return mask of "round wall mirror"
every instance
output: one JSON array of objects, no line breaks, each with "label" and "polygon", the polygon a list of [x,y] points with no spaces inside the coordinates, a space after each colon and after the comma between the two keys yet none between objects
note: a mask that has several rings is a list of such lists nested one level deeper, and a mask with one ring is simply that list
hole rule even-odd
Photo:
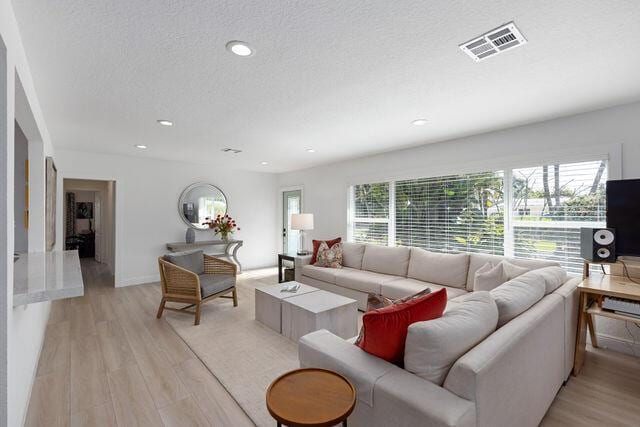
[{"label": "round wall mirror", "polygon": [[223,192],[217,187],[211,184],[205,183],[196,183],[187,187],[182,193],[179,199],[178,206],[179,214],[185,223],[194,228],[204,229],[209,227],[201,224],[209,218],[214,218],[218,215],[225,215],[227,212],[227,199]]}]

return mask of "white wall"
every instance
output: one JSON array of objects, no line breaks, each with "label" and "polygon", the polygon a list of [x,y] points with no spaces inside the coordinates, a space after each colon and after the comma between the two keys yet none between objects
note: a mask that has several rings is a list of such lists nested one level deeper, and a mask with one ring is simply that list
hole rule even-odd
[{"label": "white wall", "polygon": [[[315,214],[315,230],[309,232],[310,238],[333,238],[337,236],[346,236],[347,226],[348,186],[353,183],[371,181],[407,176],[427,176],[517,165],[535,165],[542,161],[563,158],[569,160],[602,153],[610,156],[609,173],[611,178],[640,178],[640,102],[589,113],[433,144],[402,150],[305,170],[281,174],[277,180],[280,188],[298,185],[304,186],[304,211]],[[602,342],[621,351],[631,352],[631,347],[640,356],[640,330],[634,327],[629,328],[635,336],[635,346],[631,336],[622,323],[598,318],[598,333],[603,335]]]},{"label": "white wall", "polygon": [[[272,174],[234,171],[194,164],[125,156],[118,156],[74,151],[56,150],[56,163],[62,178],[115,180],[116,207],[116,287],[150,282],[159,280],[157,257],[167,252],[165,243],[184,241],[187,226],[178,216],[178,199],[183,189],[194,182],[207,182],[218,186],[227,196],[229,207],[229,214],[235,218],[242,230],[233,236],[244,240],[244,246],[237,252],[244,269],[275,265],[277,244],[274,232],[276,221],[276,176]],[[213,239],[213,232],[208,231],[197,231],[197,240]]]},{"label": "white wall", "polygon": [[[0,376],[0,425],[18,426],[23,423],[33,380],[43,339],[50,307],[49,303],[34,304],[22,307],[13,308],[13,270],[14,172],[14,157],[13,146],[14,134],[14,120],[24,123],[18,116],[29,109],[30,121],[37,129],[38,139],[32,139],[42,148],[33,152],[41,154],[36,162],[30,158],[30,165],[44,167],[44,155],[53,155],[53,149],[36,94],[10,0],[0,0],[0,120],[0,198],[0,225],[3,237],[0,242],[0,285],[5,291],[0,294]],[[38,194],[44,194],[44,173],[41,180],[30,177],[30,187]],[[44,242],[44,235],[33,236],[34,250],[39,247],[39,242]],[[44,231],[44,224],[34,223],[35,229]],[[30,142],[33,135],[23,128]],[[32,238],[30,232],[29,244],[31,249]]]}]

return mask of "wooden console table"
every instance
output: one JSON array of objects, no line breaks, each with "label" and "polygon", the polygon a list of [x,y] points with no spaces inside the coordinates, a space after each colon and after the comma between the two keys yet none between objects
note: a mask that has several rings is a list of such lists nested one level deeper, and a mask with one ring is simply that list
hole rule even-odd
[{"label": "wooden console table", "polygon": [[579,312],[578,327],[576,342],[573,374],[577,376],[580,372],[584,362],[586,345],[586,332],[589,328],[592,345],[598,347],[593,316],[597,315],[625,321],[630,321],[640,325],[640,318],[605,310],[598,305],[598,300],[605,296],[621,298],[640,302],[640,284],[635,283],[626,277],[606,274],[592,274],[584,278],[578,288],[580,295],[578,308]]},{"label": "wooden console table", "polygon": [[176,252],[209,247],[224,246],[224,252],[204,252],[210,255],[231,260],[237,264],[238,268],[238,274],[242,272],[242,267],[237,257],[237,253],[239,249],[243,244],[243,240],[237,240],[229,239],[227,240],[219,240],[197,241],[193,243],[180,242],[168,243],[166,245],[167,249],[172,252]]}]

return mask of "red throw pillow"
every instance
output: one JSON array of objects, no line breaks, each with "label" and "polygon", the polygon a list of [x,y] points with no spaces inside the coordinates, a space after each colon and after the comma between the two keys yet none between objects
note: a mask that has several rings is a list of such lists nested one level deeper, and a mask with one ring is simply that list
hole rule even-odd
[{"label": "red throw pillow", "polygon": [[313,265],[316,263],[317,259],[317,255],[319,248],[319,247],[322,242],[326,242],[329,248],[330,248],[334,245],[341,242],[341,237],[335,238],[337,239],[322,241],[324,240],[314,240],[312,241],[313,245],[313,251],[311,261],[310,259],[310,264]]},{"label": "red throw pillow", "polygon": [[446,288],[402,303],[390,305],[386,307],[368,312],[363,315],[363,324],[361,333],[356,344],[365,351],[371,354],[402,367],[403,365],[405,342],[409,325],[416,322],[429,320],[441,317],[445,309],[447,302]]}]

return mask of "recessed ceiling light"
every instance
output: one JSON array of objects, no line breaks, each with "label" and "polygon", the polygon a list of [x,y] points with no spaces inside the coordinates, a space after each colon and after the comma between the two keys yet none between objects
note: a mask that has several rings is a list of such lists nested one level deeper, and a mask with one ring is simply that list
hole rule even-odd
[{"label": "recessed ceiling light", "polygon": [[137,144],[133,147],[143,150],[149,148],[145,145],[141,144]]},{"label": "recessed ceiling light", "polygon": [[163,126],[173,126],[173,122],[168,120],[157,120],[157,124],[158,123]]},{"label": "recessed ceiling light", "polygon": [[229,41],[226,45],[226,49],[236,55],[243,57],[252,56],[253,52],[252,48],[246,43],[241,41]]},{"label": "recessed ceiling light", "polygon": [[267,161],[263,161],[259,164],[264,165],[268,165],[268,162]]},{"label": "recessed ceiling light", "polygon": [[305,150],[309,153],[315,153],[315,149],[309,148],[308,148]]},{"label": "recessed ceiling light", "polygon": [[426,119],[417,119],[413,121],[412,120],[412,124],[416,126],[422,126],[428,123]]}]

